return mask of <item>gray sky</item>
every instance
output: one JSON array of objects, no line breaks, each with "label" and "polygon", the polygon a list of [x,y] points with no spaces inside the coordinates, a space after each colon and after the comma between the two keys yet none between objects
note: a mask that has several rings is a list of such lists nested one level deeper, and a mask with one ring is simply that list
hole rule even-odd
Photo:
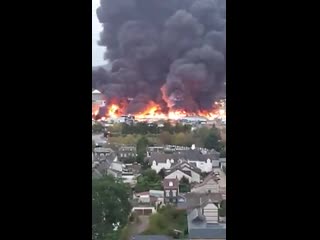
[{"label": "gray sky", "polygon": [[97,42],[99,39],[99,35],[102,30],[102,27],[97,18],[96,14],[96,10],[98,7],[100,3],[100,0],[92,0],[92,66],[98,66],[106,63],[106,61],[102,59],[106,48],[98,46]]}]

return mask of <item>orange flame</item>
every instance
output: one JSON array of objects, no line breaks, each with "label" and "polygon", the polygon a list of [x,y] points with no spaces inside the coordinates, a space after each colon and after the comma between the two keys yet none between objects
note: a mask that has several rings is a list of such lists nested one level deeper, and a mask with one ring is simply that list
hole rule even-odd
[{"label": "orange flame", "polygon": [[118,116],[118,114],[117,113],[120,108],[118,105],[114,104],[112,104],[109,108],[108,112],[108,116],[112,118],[117,118]]},{"label": "orange flame", "polygon": [[161,108],[160,106],[152,101],[150,101],[147,106],[143,111],[136,114],[135,115],[135,119],[139,120],[148,119],[161,119],[165,118],[165,114],[163,112],[162,114]]},{"label": "orange flame", "polygon": [[[204,110],[193,113],[189,113],[183,110],[170,109],[169,112],[166,113],[162,110],[160,105],[152,101],[150,101],[147,105],[143,111],[134,114],[136,121],[155,120],[177,120],[185,117],[192,116],[196,116],[203,117],[209,120],[212,120],[218,118],[225,119],[225,111],[222,105],[216,102],[213,106],[212,110],[206,111]],[[103,119],[110,118],[117,118],[124,114],[126,110],[127,105],[121,103],[117,104],[118,103],[113,103],[108,106],[106,116],[103,117]],[[93,116],[97,116],[99,111],[99,107],[93,105],[92,112],[93,112]]]},{"label": "orange flame", "polygon": [[98,104],[93,104],[92,107],[92,117],[93,119],[97,116],[99,112],[99,108],[100,108]]}]

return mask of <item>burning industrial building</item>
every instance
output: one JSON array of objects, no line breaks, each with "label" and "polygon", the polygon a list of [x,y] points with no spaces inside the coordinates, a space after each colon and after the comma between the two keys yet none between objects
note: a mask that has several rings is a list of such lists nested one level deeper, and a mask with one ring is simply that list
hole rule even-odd
[{"label": "burning industrial building", "polygon": [[226,73],[225,69],[226,39],[226,0],[100,0],[100,6],[97,10],[97,16],[103,27],[99,44],[106,47],[105,58],[109,61],[109,66],[92,69],[92,85],[105,96],[106,105],[93,108],[93,116],[113,117],[130,114],[135,115],[136,119],[149,117],[156,118],[181,118],[194,115],[212,118],[222,113],[221,104],[217,104],[221,98],[225,98],[225,85]]}]

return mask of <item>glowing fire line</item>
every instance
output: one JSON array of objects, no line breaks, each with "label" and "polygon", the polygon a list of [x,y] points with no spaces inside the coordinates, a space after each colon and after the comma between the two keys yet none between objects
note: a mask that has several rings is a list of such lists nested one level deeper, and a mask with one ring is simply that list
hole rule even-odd
[{"label": "glowing fire line", "polygon": [[[171,120],[177,120],[186,117],[194,116],[203,117],[209,120],[212,120],[218,118],[225,119],[226,115],[225,110],[221,106],[219,107],[218,103],[215,103],[215,107],[212,108],[216,110],[208,111],[199,111],[195,113],[188,113],[182,110],[170,110],[167,114],[162,112],[160,106],[154,102],[150,102],[144,110],[138,113],[134,114],[136,120],[139,121],[154,119],[160,120],[164,120],[168,119]],[[102,116],[103,119],[110,118],[117,118],[123,115],[124,111],[119,105],[115,104],[111,104],[111,105],[107,107],[107,112],[105,116]],[[99,107],[93,107],[93,118],[96,117],[99,111]]]}]

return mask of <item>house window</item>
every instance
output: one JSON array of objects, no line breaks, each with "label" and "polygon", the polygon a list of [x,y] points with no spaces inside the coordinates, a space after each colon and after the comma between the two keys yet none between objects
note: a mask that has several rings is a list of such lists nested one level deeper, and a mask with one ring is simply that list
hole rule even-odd
[{"label": "house window", "polygon": [[170,195],[170,190],[166,190],[166,196],[169,197]]},{"label": "house window", "polygon": [[121,152],[120,156],[123,157],[123,154]]},{"label": "house window", "polygon": [[124,157],[126,157],[126,154],[124,154]]},{"label": "house window", "polygon": [[175,198],[176,194],[176,190],[172,190],[172,194]]}]

